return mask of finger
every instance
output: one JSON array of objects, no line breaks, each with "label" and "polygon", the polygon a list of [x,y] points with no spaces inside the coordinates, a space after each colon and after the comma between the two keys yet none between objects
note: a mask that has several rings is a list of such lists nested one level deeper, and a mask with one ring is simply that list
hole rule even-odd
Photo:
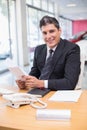
[{"label": "finger", "polygon": [[30,83],[29,83],[24,84],[28,87],[31,87],[29,88],[36,86],[34,84]]}]

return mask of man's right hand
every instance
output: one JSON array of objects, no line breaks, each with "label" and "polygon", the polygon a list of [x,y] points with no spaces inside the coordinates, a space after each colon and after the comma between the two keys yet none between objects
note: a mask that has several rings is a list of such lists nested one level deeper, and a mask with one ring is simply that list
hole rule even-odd
[{"label": "man's right hand", "polygon": [[26,89],[25,82],[25,81],[20,80],[16,80],[16,82],[19,88],[22,89]]}]

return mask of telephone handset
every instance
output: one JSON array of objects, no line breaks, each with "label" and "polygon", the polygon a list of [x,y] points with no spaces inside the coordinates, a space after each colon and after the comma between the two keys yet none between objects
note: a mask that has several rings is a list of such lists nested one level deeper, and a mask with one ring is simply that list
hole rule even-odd
[{"label": "telephone handset", "polygon": [[[15,108],[19,108],[19,106],[27,104],[29,104],[33,107],[37,109],[39,108],[39,109],[48,107],[47,106],[47,104],[39,99],[41,96],[39,95],[35,95],[24,93],[15,93],[13,94],[7,95],[3,95],[3,98],[8,101],[7,104],[7,105],[12,107]],[[35,103],[38,102],[42,105],[38,106],[33,103]]]}]

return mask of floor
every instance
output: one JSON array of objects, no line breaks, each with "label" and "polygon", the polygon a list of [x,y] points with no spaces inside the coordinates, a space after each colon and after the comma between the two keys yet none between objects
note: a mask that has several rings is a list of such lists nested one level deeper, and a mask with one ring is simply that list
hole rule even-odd
[{"label": "floor", "polygon": [[[11,86],[16,85],[15,80],[16,80],[14,76],[9,72],[5,72],[4,74],[0,74],[0,85],[10,85]],[[82,89],[87,89],[87,65],[86,63],[84,70],[84,72],[82,84]],[[29,72],[29,67],[28,66],[23,69],[27,72]]]}]

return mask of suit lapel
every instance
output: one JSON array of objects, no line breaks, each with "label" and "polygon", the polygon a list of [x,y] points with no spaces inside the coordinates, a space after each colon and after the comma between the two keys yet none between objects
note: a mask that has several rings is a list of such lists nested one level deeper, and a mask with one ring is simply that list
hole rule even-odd
[{"label": "suit lapel", "polygon": [[47,47],[45,46],[46,47],[42,48],[40,55],[39,61],[41,66],[42,66],[42,69],[45,63],[47,52]]}]

